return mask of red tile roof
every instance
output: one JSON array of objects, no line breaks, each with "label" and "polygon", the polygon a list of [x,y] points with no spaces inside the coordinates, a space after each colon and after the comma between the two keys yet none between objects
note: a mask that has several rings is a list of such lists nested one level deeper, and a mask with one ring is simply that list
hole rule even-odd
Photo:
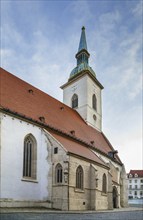
[{"label": "red tile roof", "polygon": [[107,167],[107,164],[104,163],[92,150],[86,147],[85,147],[78,143],[68,138],[64,138],[63,136],[53,133],[55,132],[50,132],[55,139],[56,137],[56,141],[57,140],[65,147],[66,151],[71,153],[88,159],[94,161],[99,164],[101,164]]},{"label": "red tile roof", "polygon": [[135,173],[136,175],[137,173],[138,177],[143,177],[143,170],[129,170],[131,171],[127,174],[129,178],[130,173],[133,177],[135,177]]},{"label": "red tile roof", "polygon": [[[75,131],[75,137],[91,145],[91,141],[95,141],[94,142],[93,146],[105,153],[108,154],[108,152],[113,150],[113,148],[103,133],[98,131],[90,126],[88,126],[78,113],[73,109],[67,106],[54,98],[31,85],[20,79],[8,72],[1,68],[0,69],[0,107],[10,109],[11,111],[16,112],[37,121],[41,122],[41,120],[45,120],[45,125],[48,125],[60,130],[67,134],[71,135],[71,131]],[[119,158],[120,157],[116,157],[117,161],[121,162]]]}]

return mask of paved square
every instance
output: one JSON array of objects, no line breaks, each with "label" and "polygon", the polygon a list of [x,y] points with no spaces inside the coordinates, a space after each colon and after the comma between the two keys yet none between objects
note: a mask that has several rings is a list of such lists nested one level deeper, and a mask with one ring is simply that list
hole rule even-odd
[{"label": "paved square", "polygon": [[125,211],[121,211],[119,212],[113,212],[91,213],[81,213],[77,214],[71,213],[4,213],[0,215],[0,220],[142,220],[143,218],[143,211],[129,211],[123,212]]}]

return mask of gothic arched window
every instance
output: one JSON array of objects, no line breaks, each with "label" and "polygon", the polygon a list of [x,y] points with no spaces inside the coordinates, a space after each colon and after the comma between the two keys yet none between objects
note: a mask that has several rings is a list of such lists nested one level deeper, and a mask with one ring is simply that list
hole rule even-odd
[{"label": "gothic arched window", "polygon": [[97,99],[95,93],[92,97],[92,105],[93,109],[97,111]]},{"label": "gothic arched window", "polygon": [[76,188],[81,189],[83,189],[83,180],[84,182],[83,175],[83,170],[81,166],[78,166],[76,170]]},{"label": "gothic arched window", "polygon": [[107,193],[107,181],[106,174],[104,172],[102,179],[102,191],[103,193]]},{"label": "gothic arched window", "polygon": [[58,183],[62,183],[63,175],[63,169],[61,165],[62,164],[57,164],[55,170],[55,182]]},{"label": "gothic arched window", "polygon": [[35,138],[31,135],[29,135],[25,137],[24,141],[24,145],[23,160],[23,177],[29,178],[36,179],[36,174],[37,152],[37,147]]},{"label": "gothic arched window", "polygon": [[74,94],[72,97],[72,108],[74,108],[78,107],[78,98],[77,94]]}]

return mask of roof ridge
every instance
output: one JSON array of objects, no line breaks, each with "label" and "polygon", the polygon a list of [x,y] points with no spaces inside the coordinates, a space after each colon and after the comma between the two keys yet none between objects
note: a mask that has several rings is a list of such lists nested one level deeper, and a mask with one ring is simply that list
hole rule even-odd
[{"label": "roof ridge", "polygon": [[130,172],[143,172],[143,170],[139,169],[137,170],[130,170]]}]

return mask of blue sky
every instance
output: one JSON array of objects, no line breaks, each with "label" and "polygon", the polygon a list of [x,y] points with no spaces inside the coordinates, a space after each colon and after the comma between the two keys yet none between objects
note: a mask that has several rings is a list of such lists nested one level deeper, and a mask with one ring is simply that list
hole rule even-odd
[{"label": "blue sky", "polygon": [[42,90],[61,101],[62,101],[62,91],[59,87],[67,81],[71,71],[76,65],[75,53],[77,53],[82,26],[86,26],[86,34],[88,50],[90,54],[90,58],[89,63],[96,73],[97,79],[104,85],[103,96],[103,131],[115,148],[119,151],[119,155],[124,163],[128,172],[131,169],[143,169],[142,150],[142,53],[142,16],[143,10],[142,1],[138,0],[93,0],[65,1],[59,0],[55,1],[29,0],[1,0],[1,66],[5,69]]}]

